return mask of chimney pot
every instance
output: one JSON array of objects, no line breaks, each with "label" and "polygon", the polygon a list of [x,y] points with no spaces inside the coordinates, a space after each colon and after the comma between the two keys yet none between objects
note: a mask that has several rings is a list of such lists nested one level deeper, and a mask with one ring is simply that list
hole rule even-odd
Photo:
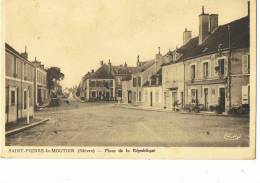
[{"label": "chimney pot", "polygon": [[103,64],[103,60],[101,60],[100,63],[101,67]]},{"label": "chimney pot", "polygon": [[94,69],[92,69],[91,72],[94,73]]},{"label": "chimney pot", "polygon": [[192,36],[192,32],[190,30],[189,32],[187,28],[185,28],[185,31],[183,33],[183,45],[184,45],[191,40]]},{"label": "chimney pot", "polygon": [[199,15],[199,44],[202,44],[205,39],[209,34],[210,17],[210,15],[209,14],[205,14],[204,9],[204,5],[202,8],[202,14]]},{"label": "chimney pot", "polygon": [[210,21],[209,25],[210,23],[210,27],[209,30],[211,34],[218,26],[218,14],[211,14],[210,17]]}]

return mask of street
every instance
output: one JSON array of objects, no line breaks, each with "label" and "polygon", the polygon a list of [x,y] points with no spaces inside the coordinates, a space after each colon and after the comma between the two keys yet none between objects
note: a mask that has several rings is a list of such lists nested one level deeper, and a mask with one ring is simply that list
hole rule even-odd
[{"label": "street", "polygon": [[47,108],[44,110],[36,112],[35,116],[41,118],[49,118],[50,120],[46,123],[41,125],[7,137],[6,141],[6,145],[25,146],[142,146],[185,147],[229,147],[248,146],[249,138],[249,127],[248,118],[217,116],[211,116],[162,112],[141,110],[124,108],[112,103],[82,103],[78,101],[73,101],[68,104],[63,103],[60,107]]}]

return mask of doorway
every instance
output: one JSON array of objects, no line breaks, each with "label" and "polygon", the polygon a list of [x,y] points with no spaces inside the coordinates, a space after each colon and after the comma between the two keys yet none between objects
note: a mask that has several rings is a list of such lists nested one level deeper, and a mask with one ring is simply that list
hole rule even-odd
[{"label": "doorway", "polygon": [[205,110],[208,110],[208,88],[204,88],[204,102]]},{"label": "doorway", "polygon": [[221,112],[225,112],[225,88],[219,88],[219,104]]},{"label": "doorway", "polygon": [[172,103],[173,109],[174,111],[176,107],[177,109],[177,102],[178,104],[177,99],[177,92],[175,91],[173,92],[172,93]]},{"label": "doorway", "polygon": [[150,94],[150,106],[153,106],[153,95],[151,91]]},{"label": "doorway", "polygon": [[17,89],[13,87],[11,87],[9,91],[9,99],[8,103],[9,101],[8,106],[9,106],[8,111],[8,121],[6,122],[13,122],[18,120],[18,115],[17,100]]},{"label": "doorway", "polygon": [[128,91],[128,103],[132,103],[132,91]]}]

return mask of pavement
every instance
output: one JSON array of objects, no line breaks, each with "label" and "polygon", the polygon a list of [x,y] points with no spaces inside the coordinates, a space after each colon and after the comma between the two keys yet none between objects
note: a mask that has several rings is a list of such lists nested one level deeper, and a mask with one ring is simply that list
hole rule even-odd
[{"label": "pavement", "polygon": [[48,119],[31,118],[29,123],[28,124],[26,120],[23,120],[15,123],[11,123],[7,125],[6,124],[5,130],[6,128],[6,132],[5,134],[6,136],[18,133],[20,133],[20,132],[28,129],[39,125],[44,123],[48,121]]},{"label": "pavement", "polygon": [[71,101],[69,105],[63,104],[58,107],[49,108],[36,112],[34,115],[40,118],[49,118],[49,121],[43,124],[16,134],[11,135],[6,138],[6,145],[27,146],[134,146],[193,147],[245,147],[249,145],[249,119],[236,117],[224,116],[216,116],[174,113],[163,111],[155,111],[132,109],[122,107],[122,106],[109,103],[82,103],[78,101]]}]

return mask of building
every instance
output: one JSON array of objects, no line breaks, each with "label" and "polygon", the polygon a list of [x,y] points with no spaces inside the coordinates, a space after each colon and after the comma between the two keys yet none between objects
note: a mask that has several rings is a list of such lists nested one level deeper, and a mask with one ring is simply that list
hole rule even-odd
[{"label": "building", "polygon": [[[163,84],[164,91],[170,91],[169,95],[164,96],[166,101],[171,101],[165,105],[169,108],[176,103],[181,103],[182,107],[190,108],[190,106],[199,106],[203,110],[209,110],[213,111],[217,110],[221,112],[227,112],[238,106],[245,105],[249,105],[249,78],[250,74],[249,61],[249,16],[244,17],[221,26],[218,25],[218,14],[208,14],[204,12],[204,8],[202,8],[202,12],[199,16],[199,36],[192,38],[189,36],[184,36],[189,39],[184,41],[184,45],[180,48],[176,50],[177,55],[177,59],[163,66]],[[172,99],[167,100],[167,96]]]},{"label": "building", "polygon": [[35,102],[34,100],[35,107],[38,107],[48,103],[48,97],[47,80],[47,72],[44,67],[45,66],[41,64],[41,62],[36,60],[36,58],[35,59],[32,63],[34,65],[35,69],[35,75],[36,77],[34,79],[34,90]]},{"label": "building", "polygon": [[162,93],[163,93],[162,86],[162,69],[159,69],[159,71],[150,77],[149,80],[144,83],[143,88],[143,106],[147,107],[160,108],[160,109],[163,108],[163,104]]},{"label": "building", "polygon": [[180,55],[180,49],[177,49],[172,52],[169,52],[167,55],[172,56],[170,61],[169,59],[169,64],[164,64],[162,68],[162,83],[163,95],[163,99],[164,105],[163,103],[163,108],[172,110],[176,110],[184,107],[184,91],[185,86],[184,81],[184,74],[185,76],[184,70],[184,66],[183,62],[177,62],[178,58]]},{"label": "building", "polygon": [[8,44],[6,42],[5,47],[5,87],[6,98],[5,103],[6,108],[5,113],[5,123],[15,122],[24,118],[28,116],[32,117],[34,114],[34,88],[35,68],[32,63],[28,61],[28,54],[25,49],[25,53],[20,53],[13,48]]},{"label": "building", "polygon": [[144,98],[143,87],[145,83],[147,88],[150,85],[148,84],[147,86],[147,81],[149,84],[151,81],[151,77],[157,73],[161,68],[161,66],[165,61],[163,58],[162,54],[160,52],[160,46],[159,48],[159,52],[155,55],[155,59],[150,60],[146,61],[140,61],[139,56],[137,58],[137,71],[132,74],[132,79],[131,79],[133,84],[132,93],[132,104],[137,105],[144,105],[144,103],[143,96]]},{"label": "building", "polygon": [[86,101],[112,101],[121,100],[122,98],[122,80],[123,80],[129,77],[134,70],[136,68],[132,67],[128,67],[126,63],[123,65],[117,66],[113,66],[110,61],[107,64],[102,61],[100,63],[100,68],[96,71],[92,70],[92,71],[87,73],[82,79],[80,85],[80,97]]}]

